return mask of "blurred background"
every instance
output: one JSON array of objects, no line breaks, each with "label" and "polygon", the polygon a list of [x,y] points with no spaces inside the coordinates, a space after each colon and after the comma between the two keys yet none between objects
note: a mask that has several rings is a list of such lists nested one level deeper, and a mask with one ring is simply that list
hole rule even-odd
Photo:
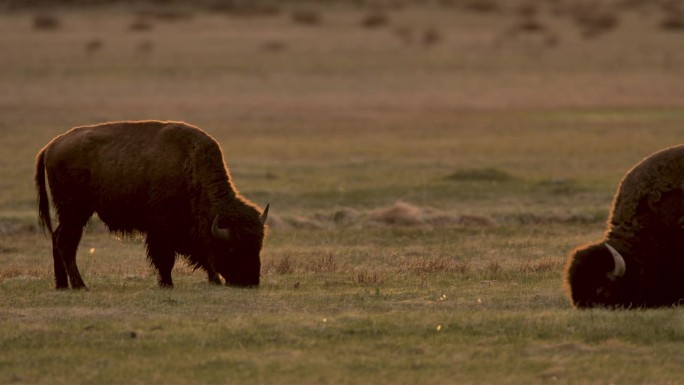
[{"label": "blurred background", "polygon": [[366,210],[404,200],[450,212],[503,216],[515,212],[563,212],[573,215],[605,215],[614,187],[628,167],[654,150],[682,141],[684,110],[684,2],[672,0],[443,0],[260,1],[256,0],[56,1],[0,0],[0,129],[4,150],[0,160],[0,209],[9,216],[34,217],[33,156],[48,140],[74,126],[113,120],[182,120],[203,128],[220,141],[238,188],[261,205],[271,200],[274,217],[313,216],[317,211],[349,206]]}]

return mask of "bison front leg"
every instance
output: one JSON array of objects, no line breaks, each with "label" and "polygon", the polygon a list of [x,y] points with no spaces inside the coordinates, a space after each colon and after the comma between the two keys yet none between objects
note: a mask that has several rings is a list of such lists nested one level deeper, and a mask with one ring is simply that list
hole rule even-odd
[{"label": "bison front leg", "polygon": [[147,246],[147,253],[150,261],[158,271],[158,278],[159,286],[163,288],[173,288],[172,274],[172,270],[175,263],[176,254],[174,249],[167,245],[168,239],[162,235],[160,235],[149,233],[146,240]]}]

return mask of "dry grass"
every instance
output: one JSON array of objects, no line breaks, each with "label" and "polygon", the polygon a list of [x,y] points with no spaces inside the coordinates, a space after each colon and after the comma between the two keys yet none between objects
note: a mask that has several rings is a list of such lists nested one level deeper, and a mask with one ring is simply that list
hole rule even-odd
[{"label": "dry grass", "polygon": [[265,265],[262,269],[266,273],[273,271],[274,273],[282,275],[287,274],[291,274],[295,271],[295,267],[293,262],[289,254],[288,254],[269,265]]},{"label": "dry grass", "polygon": [[378,272],[374,271],[370,271],[363,269],[356,269],[351,275],[351,279],[353,284],[361,286],[375,286],[383,284],[384,279]]},{"label": "dry grass", "polygon": [[335,273],[339,271],[339,267],[337,262],[333,254],[329,253],[310,263],[307,267],[307,272],[318,273]]},{"label": "dry grass", "polygon": [[563,265],[563,261],[558,259],[545,258],[538,260],[529,260],[524,263],[520,269],[524,273],[539,273],[556,272],[560,270]]},{"label": "dry grass", "polygon": [[432,208],[423,208],[404,202],[399,201],[394,203],[392,206],[371,211],[368,216],[370,221],[386,225],[397,226],[410,226],[433,225],[439,225],[444,226],[453,225],[459,223],[459,219],[455,216],[448,214]]},{"label": "dry grass", "polygon": [[495,278],[500,272],[501,272],[502,268],[501,264],[497,261],[489,261],[485,267],[485,277],[491,279]]},{"label": "dry grass", "polygon": [[470,262],[464,261],[455,261],[451,259],[438,257],[434,257],[430,258],[413,258],[400,265],[399,271],[405,271],[418,274],[435,273],[448,273],[465,274],[471,271],[472,267]]},{"label": "dry grass", "polygon": [[507,181],[515,178],[510,174],[508,172],[493,168],[485,168],[483,169],[469,169],[459,170],[447,176],[447,179],[457,181],[492,181],[496,182]]},{"label": "dry grass", "polygon": [[[639,312],[577,311],[571,309],[561,287],[560,270],[567,250],[600,236],[614,188],[626,170],[650,152],[681,141],[684,75],[680,35],[661,30],[658,6],[644,4],[611,10],[619,23],[597,39],[584,39],[571,13],[573,0],[558,2],[535,1],[533,9],[521,10],[509,1],[436,1],[425,7],[413,1],[345,4],[306,3],[325,19],[312,29],[291,19],[300,2],[211,1],[220,13],[193,10],[193,16],[172,21],[124,7],[59,10],[61,27],[46,34],[34,30],[30,13],[0,16],[0,71],[3,151],[0,155],[0,357],[0,383],[348,383],[682,383],[682,314],[678,308]],[[270,233],[262,254],[262,285],[258,291],[209,286],[206,275],[179,262],[174,272],[175,290],[159,290],[140,238],[116,240],[94,222],[83,239],[78,259],[90,292],[52,291],[50,241],[37,231],[32,176],[34,155],[48,140],[72,126],[122,118],[184,120],[207,129],[221,144],[235,183],[246,196],[263,206],[271,201]],[[547,32],[523,32],[509,40],[500,37],[526,16]],[[381,12],[391,20],[387,28],[367,29],[359,23],[370,12]],[[153,29],[133,34],[127,27],[140,16],[151,21]],[[104,45],[90,54],[84,47],[98,38]],[[559,39],[554,46],[543,41],[551,30]]]},{"label": "dry grass", "polygon": [[[44,269],[36,268],[28,269],[24,266],[5,266],[0,272],[0,282],[9,279],[28,279],[45,278],[46,270]],[[9,252],[13,252],[16,250],[8,249],[0,249],[0,253],[5,254]]]}]

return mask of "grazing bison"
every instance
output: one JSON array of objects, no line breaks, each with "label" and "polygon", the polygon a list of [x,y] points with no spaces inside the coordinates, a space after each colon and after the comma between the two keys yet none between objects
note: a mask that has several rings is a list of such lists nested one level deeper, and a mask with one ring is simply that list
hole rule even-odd
[{"label": "grazing bison", "polygon": [[[230,286],[258,286],[260,274],[260,253],[265,232],[264,224],[268,211],[268,204],[263,213],[253,204],[241,196],[233,185],[217,142],[199,128],[180,122],[141,121],[137,122],[116,122],[75,128],[55,138],[42,149],[37,156],[35,180],[38,198],[40,224],[52,235],[55,282],[57,288],[86,288],[76,264],[76,252],[84,227],[95,212],[111,231],[124,234],[145,233],[148,258],[158,271],[160,287],[173,287],[171,271],[177,254],[184,256],[190,265],[206,270],[210,282],[220,284],[220,274]],[[46,175],[58,221],[58,227],[53,231],[45,179]]]},{"label": "grazing bison", "polygon": [[616,307],[621,308],[670,306],[680,304],[684,299],[684,145],[678,145],[655,153],[644,159],[628,172],[622,181],[614,199],[605,234],[601,241],[577,248],[569,255],[565,269],[565,285],[572,303],[577,307]]}]

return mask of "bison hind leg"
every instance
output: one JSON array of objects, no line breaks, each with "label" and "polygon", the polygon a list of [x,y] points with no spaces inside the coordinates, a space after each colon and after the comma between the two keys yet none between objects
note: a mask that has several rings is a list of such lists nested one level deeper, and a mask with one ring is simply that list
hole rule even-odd
[{"label": "bison hind leg", "polygon": [[52,241],[53,263],[54,267],[55,285],[55,289],[68,289],[69,285],[67,272],[64,263],[63,259],[59,251],[56,240],[56,238],[53,234]]},{"label": "bison hind leg", "polygon": [[53,253],[56,288],[61,289],[66,288],[66,277],[67,275],[73,289],[85,289],[86,287],[78,269],[76,262],[76,256],[78,245],[82,237],[83,227],[78,225],[68,226],[64,224],[60,224],[53,235]]}]

